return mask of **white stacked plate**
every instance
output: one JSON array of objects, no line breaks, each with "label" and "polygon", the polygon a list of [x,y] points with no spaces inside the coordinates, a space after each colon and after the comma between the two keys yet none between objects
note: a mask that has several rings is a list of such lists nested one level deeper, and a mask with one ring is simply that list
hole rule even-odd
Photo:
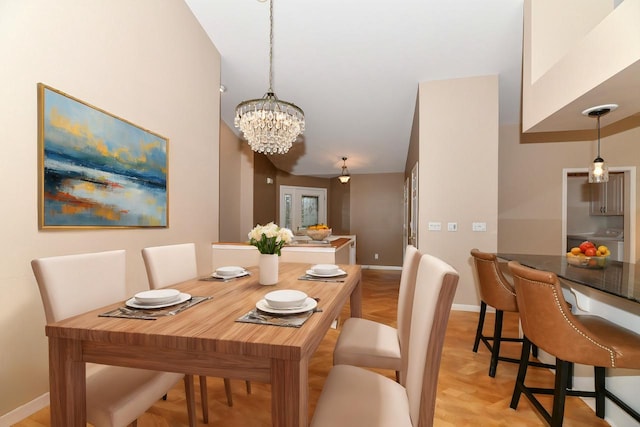
[{"label": "white stacked plate", "polygon": [[268,313],[284,315],[289,314],[297,314],[306,312],[315,309],[317,305],[317,301],[315,299],[308,297],[301,306],[283,309],[279,309],[271,307],[266,301],[265,299],[262,299],[256,303],[256,307],[260,310]]},{"label": "white stacked plate", "polygon": [[306,274],[317,277],[335,277],[339,276],[346,275],[346,272],[338,267],[337,265],[329,264],[318,264],[311,267],[311,269],[307,270]]},{"label": "white stacked plate", "polygon": [[184,302],[190,299],[191,295],[186,293],[182,293],[175,289],[157,289],[155,290],[149,290],[136,293],[133,298],[131,298],[125,302],[127,306],[146,309],[167,307]]},{"label": "white stacked plate", "polygon": [[225,267],[220,267],[216,269],[216,271],[211,276],[215,278],[227,279],[239,277],[247,274],[247,272],[244,268],[237,266],[223,266]]},{"label": "white stacked plate", "polygon": [[257,303],[256,306],[259,310],[274,314],[293,314],[305,312],[313,309],[317,306],[317,302],[314,298],[309,298],[306,293],[296,290],[278,290],[267,293],[264,298]]}]

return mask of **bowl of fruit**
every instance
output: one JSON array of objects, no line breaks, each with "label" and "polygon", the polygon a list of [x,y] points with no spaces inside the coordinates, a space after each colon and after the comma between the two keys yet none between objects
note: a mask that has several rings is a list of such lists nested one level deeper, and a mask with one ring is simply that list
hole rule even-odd
[{"label": "bowl of fruit", "polygon": [[603,245],[597,246],[592,241],[585,241],[577,247],[573,247],[566,255],[567,262],[571,265],[584,268],[601,269],[606,267],[610,254],[608,247]]},{"label": "bowl of fruit", "polygon": [[306,232],[307,236],[316,241],[321,241],[327,238],[331,234],[332,230],[325,224],[318,224],[312,225],[307,227]]}]

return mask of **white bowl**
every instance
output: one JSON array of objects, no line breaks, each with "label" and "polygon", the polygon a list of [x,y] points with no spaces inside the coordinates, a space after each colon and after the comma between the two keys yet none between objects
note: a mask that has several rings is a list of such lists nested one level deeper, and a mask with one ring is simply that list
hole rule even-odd
[{"label": "white bowl", "polygon": [[276,309],[287,309],[301,306],[307,300],[307,294],[301,291],[295,290],[278,290],[267,293],[264,298],[269,306]]},{"label": "white bowl", "polygon": [[220,276],[235,276],[241,274],[245,270],[241,267],[237,266],[227,266],[225,267],[221,267],[217,269],[216,270],[216,274]]},{"label": "white bowl", "polygon": [[151,305],[168,303],[179,298],[180,294],[180,291],[175,289],[158,289],[154,290],[151,290],[139,292],[134,295],[136,303]]},{"label": "white bowl", "polygon": [[339,268],[337,265],[329,264],[319,264],[312,266],[311,270],[316,274],[323,275],[329,275],[338,273]]}]

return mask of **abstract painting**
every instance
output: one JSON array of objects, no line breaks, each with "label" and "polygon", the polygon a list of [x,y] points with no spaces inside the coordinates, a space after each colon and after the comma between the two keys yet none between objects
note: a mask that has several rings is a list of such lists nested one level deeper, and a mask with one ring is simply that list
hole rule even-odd
[{"label": "abstract painting", "polygon": [[168,227],[168,199],[167,192],[168,170],[168,139],[40,83],[38,87],[39,127],[38,131],[39,147],[39,222],[40,228],[85,228]]}]

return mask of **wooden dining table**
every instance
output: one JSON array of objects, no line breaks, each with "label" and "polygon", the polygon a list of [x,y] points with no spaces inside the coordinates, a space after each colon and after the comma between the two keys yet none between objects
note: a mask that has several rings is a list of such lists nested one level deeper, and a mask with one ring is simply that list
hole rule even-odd
[{"label": "wooden dining table", "polygon": [[[150,320],[104,317],[98,315],[123,305],[123,301],[45,326],[49,344],[50,409],[52,427],[86,426],[85,362],[248,380],[270,384],[272,396],[271,413],[273,426],[284,427],[308,426],[308,362],[326,333],[348,302],[352,317],[361,317],[361,267],[357,265],[339,265],[347,274],[343,282],[299,280],[311,266],[304,263],[281,263],[279,267],[279,282],[273,286],[259,285],[257,268],[248,268],[252,275],[228,281],[194,279],[170,287],[195,296],[212,297],[177,314]],[[321,312],[314,312],[300,328],[237,322],[239,318],[254,308],[267,292],[280,289],[298,289],[317,299]]]}]

